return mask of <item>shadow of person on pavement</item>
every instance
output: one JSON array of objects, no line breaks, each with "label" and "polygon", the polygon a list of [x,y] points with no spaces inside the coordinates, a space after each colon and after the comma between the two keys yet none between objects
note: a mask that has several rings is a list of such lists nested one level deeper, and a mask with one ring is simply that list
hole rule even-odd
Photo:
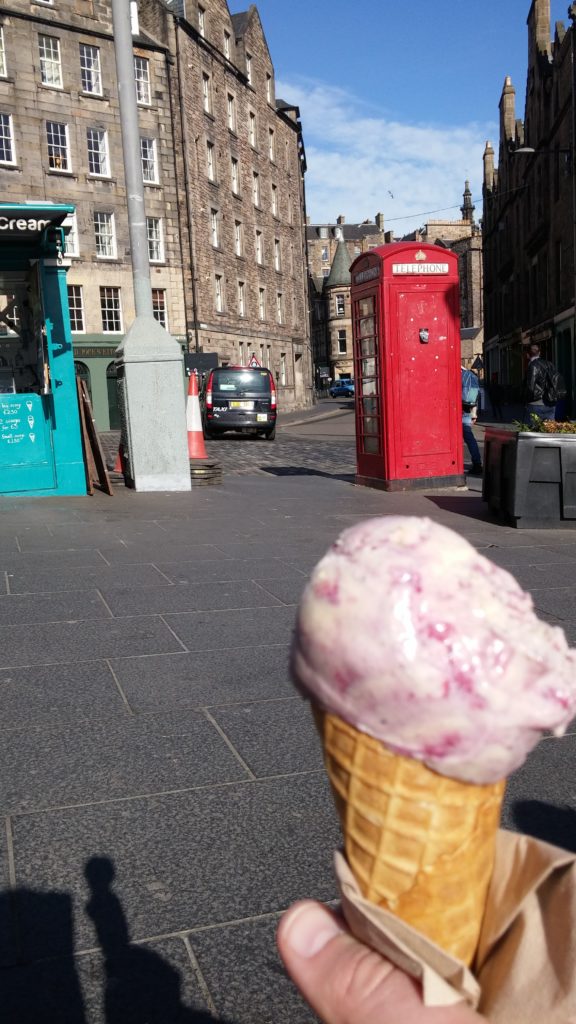
[{"label": "shadow of person on pavement", "polygon": [[[44,892],[21,888],[0,892],[0,1020],[6,1024],[85,1024],[86,1019],[82,992],[73,955],[73,908],[71,895],[63,892]],[[51,959],[46,958],[46,949],[51,951]]]},{"label": "shadow of person on pavement", "polygon": [[576,854],[576,811],[568,806],[561,807],[535,800],[520,800],[513,803],[511,811],[513,821],[518,830],[538,839],[562,848]]},{"label": "shadow of person on pavement", "polygon": [[106,1024],[216,1024],[216,1019],[206,1011],[189,1008],[181,1000],[181,980],[178,971],[157,954],[144,946],[130,945],[129,931],[121,902],[112,889],[115,872],[112,861],[104,857],[93,857],[85,865],[85,875],[92,893],[86,905],[86,912],[93,922],[104,957],[105,986],[104,1001]]}]

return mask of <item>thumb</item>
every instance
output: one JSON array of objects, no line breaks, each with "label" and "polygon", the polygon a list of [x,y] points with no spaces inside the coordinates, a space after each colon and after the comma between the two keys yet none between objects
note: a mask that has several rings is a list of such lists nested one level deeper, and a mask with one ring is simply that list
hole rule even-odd
[{"label": "thumb", "polygon": [[454,1007],[427,1008],[423,1006],[419,985],[378,954],[354,939],[347,930],[342,920],[321,904],[307,901],[295,904],[283,917],[278,930],[278,948],[288,972],[305,998],[325,1024],[409,1024],[479,1024],[483,1019],[462,1004]]}]

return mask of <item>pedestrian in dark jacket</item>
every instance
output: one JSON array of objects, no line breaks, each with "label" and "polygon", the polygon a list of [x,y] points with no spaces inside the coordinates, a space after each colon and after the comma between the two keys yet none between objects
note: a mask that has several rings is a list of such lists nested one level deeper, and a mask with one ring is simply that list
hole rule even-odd
[{"label": "pedestrian in dark jacket", "polygon": [[529,424],[531,415],[535,415],[544,420],[555,419],[555,404],[549,405],[545,400],[546,385],[549,378],[550,370],[555,371],[554,365],[541,358],[541,351],[539,343],[531,343],[529,347],[530,360],[528,365],[524,383],[525,409],[525,419]]}]

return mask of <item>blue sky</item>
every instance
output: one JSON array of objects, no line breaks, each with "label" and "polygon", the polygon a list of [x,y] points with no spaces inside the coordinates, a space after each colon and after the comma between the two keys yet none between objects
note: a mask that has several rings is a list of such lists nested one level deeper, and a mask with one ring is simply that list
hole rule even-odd
[{"label": "blue sky", "polygon": [[[277,95],[300,105],[308,164],[306,187],[308,211],[312,221],[332,221],[342,212],[351,223],[384,213],[386,226],[399,236],[430,219],[458,219],[465,178],[470,179],[477,215],[481,216],[482,155],[486,139],[498,145],[498,105],[505,76],[510,74],[517,91],[516,116],[523,118],[527,60],[527,17],[531,0],[286,0],[258,0],[257,5],[275,68]],[[568,0],[551,0],[551,38],[558,20],[568,25]],[[231,13],[247,9],[248,3],[228,0]]]}]

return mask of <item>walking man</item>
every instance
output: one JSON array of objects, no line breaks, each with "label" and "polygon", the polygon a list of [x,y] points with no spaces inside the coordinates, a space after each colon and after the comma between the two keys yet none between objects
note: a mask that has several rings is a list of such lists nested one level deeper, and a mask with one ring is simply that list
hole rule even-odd
[{"label": "walking man", "polygon": [[525,413],[525,419],[528,424],[534,414],[542,420],[551,420],[555,418],[556,405],[560,398],[565,397],[566,391],[563,381],[554,364],[542,358],[540,345],[535,342],[529,345],[529,361],[524,383]]},{"label": "walking man", "polygon": [[469,475],[481,476],[483,471],[479,447],[473,432],[473,425],[476,421],[477,415],[477,405],[479,394],[479,383],[477,375],[471,370],[461,367],[462,405],[462,417],[463,439],[468,448],[472,461],[472,467]]}]

